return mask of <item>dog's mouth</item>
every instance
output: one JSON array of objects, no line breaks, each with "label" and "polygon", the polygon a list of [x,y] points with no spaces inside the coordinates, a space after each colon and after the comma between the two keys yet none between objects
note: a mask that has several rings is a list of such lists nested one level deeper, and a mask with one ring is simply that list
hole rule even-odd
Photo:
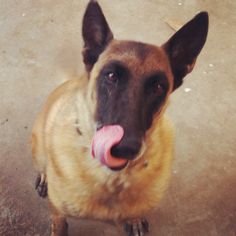
[{"label": "dog's mouth", "polygon": [[124,129],[119,125],[107,125],[109,126],[104,126],[98,130],[95,134],[93,138],[92,145],[92,156],[96,159],[98,159],[101,163],[102,164],[113,170],[120,170],[124,169],[127,165],[129,161],[125,158],[121,157],[116,157],[112,156],[112,151],[111,153],[112,148],[120,142],[124,135]]}]

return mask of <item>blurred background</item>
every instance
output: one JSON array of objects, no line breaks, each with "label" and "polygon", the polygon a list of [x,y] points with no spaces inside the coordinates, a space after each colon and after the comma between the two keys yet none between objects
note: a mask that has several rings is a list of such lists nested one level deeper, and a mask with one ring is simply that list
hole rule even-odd
[{"label": "blurred background", "polygon": [[[230,0],[185,0],[128,0],[98,0],[116,38],[121,39],[131,39],[161,45],[182,25],[200,11],[209,11],[210,25],[207,42],[192,73],[186,77],[184,85],[173,93],[168,112],[176,128],[176,145],[172,179],[166,196],[160,206],[150,218],[151,226],[150,236],[206,236],[236,236],[236,85],[235,70],[236,38],[236,1]],[[49,235],[50,221],[46,201],[39,198],[34,189],[35,172],[32,167],[29,143],[32,125],[36,115],[49,93],[58,85],[71,78],[78,77],[84,70],[81,54],[83,44],[81,36],[81,23],[87,0],[0,0],[0,235],[5,236],[44,236]],[[99,222],[70,220],[70,235],[91,236],[112,236],[125,235],[113,225]]]}]

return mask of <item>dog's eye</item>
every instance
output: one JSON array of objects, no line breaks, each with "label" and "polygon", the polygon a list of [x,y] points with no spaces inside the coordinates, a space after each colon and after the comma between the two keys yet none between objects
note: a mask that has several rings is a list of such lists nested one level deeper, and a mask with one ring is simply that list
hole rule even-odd
[{"label": "dog's eye", "polygon": [[152,93],[157,96],[160,97],[164,94],[164,89],[162,85],[160,83],[156,82],[153,86],[152,89]]},{"label": "dog's eye", "polygon": [[163,80],[161,76],[152,76],[146,81],[145,86],[145,94],[146,92],[147,96],[150,96],[154,98],[159,97],[161,97],[166,94],[165,93],[166,91],[165,80]]},{"label": "dog's eye", "polygon": [[164,86],[158,81],[155,80],[150,83],[148,85],[146,89],[146,92],[148,96],[160,97],[163,96],[164,92],[165,94]]},{"label": "dog's eye", "polygon": [[115,72],[108,72],[107,74],[106,72],[105,78],[109,83],[113,83],[117,82],[117,76]]}]

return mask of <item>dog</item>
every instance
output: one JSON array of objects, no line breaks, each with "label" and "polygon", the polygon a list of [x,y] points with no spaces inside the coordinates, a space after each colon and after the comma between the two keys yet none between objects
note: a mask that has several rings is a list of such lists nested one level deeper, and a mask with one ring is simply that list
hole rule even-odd
[{"label": "dog", "polygon": [[183,83],[183,78],[192,71],[197,58],[205,43],[208,31],[208,12],[199,13],[179,30],[165,43],[160,47],[140,42],[113,39],[113,34],[99,5],[96,1],[92,0],[88,3],[83,19],[82,34],[84,42],[83,53],[83,61],[86,69],[80,79],[72,79],[59,86],[48,98],[45,105],[35,121],[32,132],[32,152],[34,165],[39,174],[36,180],[36,188],[40,196],[48,198],[52,221],[51,228],[51,236],[63,236],[68,235],[66,217],[75,217],[118,222],[124,224],[128,236],[141,236],[149,231],[149,225],[145,217],[148,212],[157,206],[167,188],[170,177],[173,154],[173,131],[171,123],[164,114],[171,94]]}]

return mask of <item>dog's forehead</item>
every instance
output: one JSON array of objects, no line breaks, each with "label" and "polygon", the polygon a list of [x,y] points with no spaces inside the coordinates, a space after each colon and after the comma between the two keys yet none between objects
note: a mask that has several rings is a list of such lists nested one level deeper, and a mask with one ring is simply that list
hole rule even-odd
[{"label": "dog's forehead", "polygon": [[144,74],[149,73],[153,71],[160,71],[168,73],[169,69],[168,63],[168,59],[162,48],[153,45],[132,41],[122,41],[114,40],[108,47],[103,54],[101,58],[101,62],[105,64],[110,61],[119,61],[126,65],[129,69],[136,73],[140,74]]}]

